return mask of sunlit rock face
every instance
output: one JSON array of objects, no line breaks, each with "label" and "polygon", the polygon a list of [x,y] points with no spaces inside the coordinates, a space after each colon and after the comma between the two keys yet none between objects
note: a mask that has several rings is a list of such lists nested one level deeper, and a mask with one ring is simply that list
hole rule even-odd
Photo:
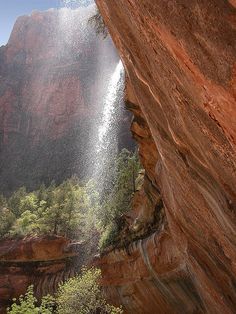
[{"label": "sunlit rock face", "polygon": [[[42,182],[49,183],[54,179],[57,183],[74,174],[84,177],[86,168],[85,161],[89,160],[92,143],[91,139],[97,122],[101,103],[105,96],[109,80],[118,61],[117,54],[110,38],[103,39],[101,35],[97,35],[92,25],[88,24],[88,19],[95,11],[94,5],[75,10],[65,9],[42,12],[34,12],[29,16],[20,17],[16,22],[10,38],[8,44],[0,48],[0,191],[9,192],[20,186],[24,185],[33,190]],[[129,125],[130,117],[127,113],[122,119],[120,131],[120,147],[130,145]]]},{"label": "sunlit rock face", "polygon": [[108,295],[111,299],[122,303],[126,313],[236,313],[236,267],[235,220],[236,198],[235,190],[236,182],[236,106],[235,95],[236,33],[235,23],[236,19],[235,1],[175,0],[176,1],[148,0],[139,1],[131,0],[97,0],[98,5],[119,51],[126,69],[131,90],[130,108],[135,112],[135,120],[132,128],[140,145],[142,158],[150,184],[159,188],[164,205],[165,217],[152,235],[143,240],[137,241],[124,250],[116,250],[106,255],[98,262],[103,271],[103,283]]},{"label": "sunlit rock face", "polygon": [[79,243],[72,243],[63,237],[55,236],[45,237],[30,237],[23,240],[18,239],[12,240],[0,240],[0,247],[1,252],[0,261],[0,295],[1,299],[0,306],[0,313],[6,314],[6,307],[10,305],[12,298],[17,297],[25,293],[28,286],[32,284],[34,285],[35,294],[38,298],[49,293],[51,294],[55,292],[59,283],[74,275],[78,269],[83,263],[85,252],[83,244]]}]

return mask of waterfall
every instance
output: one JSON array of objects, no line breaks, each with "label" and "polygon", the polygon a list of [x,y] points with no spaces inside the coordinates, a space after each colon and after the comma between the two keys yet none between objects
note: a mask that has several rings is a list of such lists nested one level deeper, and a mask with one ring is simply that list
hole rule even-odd
[{"label": "waterfall", "polygon": [[96,142],[94,146],[96,154],[95,153],[96,159],[93,166],[93,178],[98,182],[99,186],[99,191],[101,195],[103,191],[106,178],[112,175],[113,170],[110,166],[114,159],[118,153],[118,140],[119,122],[121,119],[123,111],[124,103],[123,94],[124,96],[124,69],[121,61],[119,61],[115,68],[110,80],[101,110],[101,114],[97,130]]},{"label": "waterfall", "polygon": [[94,178],[96,182],[101,179],[107,170],[108,160],[116,154],[118,150],[118,121],[121,117],[123,102],[124,78],[124,70],[110,37],[105,38],[96,33],[94,26],[89,23],[89,19],[97,12],[96,5],[90,0],[83,1],[69,0],[62,0],[62,7],[58,12],[58,32],[56,37],[58,48],[58,57],[63,60],[70,60],[72,71],[78,71],[78,75],[81,79],[81,86],[78,86],[78,107],[84,105],[83,111],[87,118],[81,120],[81,124],[86,123],[86,126],[80,128],[81,131],[78,137],[78,151],[83,153],[79,155],[75,167],[79,167],[81,176],[87,180]]},{"label": "waterfall", "polygon": [[98,147],[98,153],[103,148],[109,147],[109,141],[117,141],[116,134],[114,134],[115,130],[111,133],[108,134],[109,131],[112,131],[112,124],[114,124],[117,116],[116,113],[117,111],[115,107],[117,103],[120,103],[121,98],[123,94],[124,84],[124,69],[121,61],[119,61],[112,76],[109,84],[106,99],[105,97],[103,112],[101,122],[98,129],[98,140],[99,138]]},{"label": "waterfall", "polygon": [[[114,166],[114,162],[119,150],[119,139],[120,123],[122,120],[124,112],[124,86],[125,78],[123,65],[118,56],[115,48],[109,36],[105,39],[97,34],[94,28],[88,22],[89,18],[97,13],[95,4],[89,4],[92,0],[81,1],[63,0],[63,8],[59,10],[59,30],[58,34],[59,42],[58,50],[62,58],[69,58],[76,61],[82,59],[84,63],[79,64],[78,71],[82,72],[83,82],[83,86],[88,86],[87,92],[83,97],[85,105],[84,111],[88,111],[90,125],[79,134],[78,142],[88,138],[87,142],[82,142],[83,152],[83,158],[78,158],[79,164],[83,159],[83,172],[82,176],[87,183],[91,178],[95,185],[101,201],[110,185],[115,172]],[[87,55],[91,53],[97,57],[92,60]],[[78,87],[80,94],[82,90]],[[83,4],[81,7],[77,4]]]}]

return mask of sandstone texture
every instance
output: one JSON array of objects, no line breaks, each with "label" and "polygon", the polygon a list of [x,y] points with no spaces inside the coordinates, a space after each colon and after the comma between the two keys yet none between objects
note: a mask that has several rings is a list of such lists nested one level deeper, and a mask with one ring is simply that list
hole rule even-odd
[{"label": "sandstone texture", "polygon": [[[142,191],[146,197],[135,205],[148,226],[151,216],[160,211],[164,211],[156,230],[143,239],[137,240],[124,249],[113,250],[95,262],[101,266],[103,274],[103,285],[110,300],[123,304],[126,313],[208,313],[221,314],[236,312],[236,222],[235,218],[236,202],[236,71],[236,1],[218,0],[172,0],[168,1],[154,0],[96,0],[98,6],[123,61],[127,75],[127,105],[135,115],[132,127],[135,137],[139,143],[141,156],[146,172],[146,188]],[[156,204],[160,196],[163,201],[163,209]]]},{"label": "sandstone texture", "polygon": [[32,284],[34,285],[35,294],[38,298],[49,293],[53,294],[56,290],[59,283],[74,275],[78,269],[82,266],[86,252],[82,243],[72,243],[67,239],[57,236],[48,236],[46,237],[30,237],[23,239],[16,239],[12,240],[4,239],[0,240],[0,313],[6,313],[6,307],[10,305],[12,298],[16,298],[25,293],[28,286]]},{"label": "sandstone texture", "polygon": [[[102,102],[106,94],[109,81],[118,61],[118,57],[110,37],[105,39],[101,36],[96,34],[95,28],[88,23],[88,19],[95,11],[89,7],[73,11],[68,9],[39,12],[35,11],[31,15],[18,17],[7,45],[0,47],[0,191],[8,193],[23,185],[30,189],[35,189],[43,182],[47,184],[54,180],[58,183],[76,173],[83,178],[86,174],[86,163],[93,153],[92,146],[92,140],[98,126]],[[126,111],[121,118],[120,139],[119,148],[132,146],[129,133],[130,115]]]}]

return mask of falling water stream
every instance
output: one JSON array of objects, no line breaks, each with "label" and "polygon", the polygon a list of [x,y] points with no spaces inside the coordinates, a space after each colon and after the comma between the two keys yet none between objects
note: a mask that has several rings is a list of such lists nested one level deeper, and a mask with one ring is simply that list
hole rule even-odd
[{"label": "falling water stream", "polygon": [[[104,106],[103,110],[102,117],[98,130],[99,145],[98,146],[98,152],[103,148],[109,147],[109,140],[117,140],[114,138],[112,139],[108,134],[109,131],[112,131],[112,125],[116,119],[116,114],[117,110],[115,110],[115,105],[120,102],[120,96],[121,98],[123,93],[124,79],[124,69],[121,61],[119,61],[111,78],[108,88],[107,95],[104,102]],[[115,134],[111,134],[114,136],[115,138]]]},{"label": "falling water stream", "polygon": [[[124,81],[124,69],[110,38],[104,39],[102,35],[96,34],[95,27],[89,24],[89,20],[96,12],[96,6],[92,0],[64,0],[60,2],[62,7],[59,11],[58,39],[58,50],[63,58],[74,53],[78,58],[85,52],[93,49],[96,55],[96,61],[86,60],[83,63],[84,71],[87,76],[92,75],[94,81],[94,85],[90,87],[87,97],[89,106],[88,110],[92,111],[90,118],[90,127],[86,130],[82,130],[88,134],[80,134],[81,138],[89,138],[89,142],[85,143],[83,165],[87,179],[93,178],[102,185],[104,173],[107,173],[109,161],[114,158],[118,151],[118,142],[119,122],[122,118],[124,112],[123,107]],[[81,51],[78,51],[78,47],[81,47]],[[91,62],[95,62],[92,67]]]},{"label": "falling water stream", "polygon": [[122,113],[123,104],[124,84],[124,69],[121,61],[119,61],[110,79],[109,85],[108,85],[106,97],[104,99],[102,108],[101,115],[98,125],[98,129],[97,142],[95,147],[96,151],[96,159],[94,173],[95,180],[99,182],[100,188],[101,195],[103,191],[104,179],[105,177],[109,176],[109,170],[111,173],[112,170],[109,166],[112,161],[118,153],[118,137],[119,123]]},{"label": "falling water stream", "polygon": [[93,113],[90,118],[91,123],[89,130],[83,131],[90,133],[85,135],[80,133],[81,137],[89,138],[89,143],[85,143],[88,147],[87,152],[84,152],[85,155],[83,167],[86,171],[85,178],[92,179],[99,183],[99,192],[102,192],[104,183],[104,177],[108,177],[111,170],[111,162],[118,153],[118,135],[120,126],[119,123],[122,119],[124,112],[124,102],[123,98],[124,92],[124,69],[122,63],[119,59],[116,51],[109,37],[105,39],[101,35],[97,34],[93,26],[89,25],[89,20],[96,12],[96,6],[92,0],[62,0],[62,7],[59,11],[59,45],[58,49],[63,56],[70,54],[79,54],[79,51],[73,49],[74,46],[81,47],[81,53],[87,50],[94,49],[96,56],[96,60],[91,70],[90,66],[91,60],[86,60],[84,65],[85,67],[85,72],[93,71],[94,86],[90,88],[88,98],[88,105],[93,108]]},{"label": "falling water stream", "polygon": [[[58,50],[60,53],[60,58],[74,58],[82,59],[80,66],[84,68],[81,79],[83,85],[88,86],[87,92],[83,97],[85,100],[85,108],[88,112],[90,122],[88,128],[80,128],[81,131],[78,139],[80,143],[82,137],[88,139],[82,145],[84,157],[82,155],[84,176],[86,182],[92,182],[95,186],[100,203],[102,203],[105,193],[115,173],[114,162],[119,150],[119,134],[124,116],[124,86],[125,78],[123,65],[109,36],[104,39],[102,35],[96,33],[96,29],[89,23],[89,19],[97,12],[95,4],[90,1],[63,0],[63,8],[59,10]],[[86,221],[86,252],[83,257],[85,260],[90,258],[91,254],[94,250],[93,238],[94,234],[91,229],[90,221]],[[92,212],[92,219],[96,220],[99,212]],[[91,54],[91,49],[96,57],[95,59],[88,59]],[[78,99],[80,98],[81,89],[78,87]],[[88,196],[90,192],[90,185],[88,185]]]}]

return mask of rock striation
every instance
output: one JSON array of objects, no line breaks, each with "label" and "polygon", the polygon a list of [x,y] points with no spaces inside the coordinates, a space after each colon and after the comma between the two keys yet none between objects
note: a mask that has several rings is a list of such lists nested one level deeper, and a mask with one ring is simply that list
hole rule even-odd
[{"label": "rock striation", "polygon": [[12,298],[16,298],[25,293],[29,285],[34,284],[35,295],[39,298],[44,295],[48,294],[53,294],[56,290],[59,283],[75,275],[78,268],[82,266],[86,251],[83,243],[72,243],[67,239],[57,236],[46,236],[44,237],[30,237],[23,239],[1,239],[0,244],[0,313],[6,313],[6,307],[10,305]]},{"label": "rock striation", "polygon": [[[236,253],[236,196],[235,192],[236,180],[236,78],[235,74],[236,58],[236,8],[235,1],[179,0],[168,1],[156,0],[122,0],[118,1],[104,0],[96,0],[97,4],[124,63],[128,81],[128,105],[135,115],[132,129],[140,147],[141,156],[146,172],[146,179],[149,183],[144,192],[150,204],[146,206],[145,198],[137,204],[142,217],[154,215],[157,210],[156,201],[160,195],[163,203],[164,215],[155,231],[144,239],[137,240],[124,249],[114,249],[95,262],[101,266],[103,274],[103,285],[110,300],[122,303],[126,313],[236,313],[236,270],[235,265]],[[156,197],[150,197],[150,191],[154,191]]]}]

